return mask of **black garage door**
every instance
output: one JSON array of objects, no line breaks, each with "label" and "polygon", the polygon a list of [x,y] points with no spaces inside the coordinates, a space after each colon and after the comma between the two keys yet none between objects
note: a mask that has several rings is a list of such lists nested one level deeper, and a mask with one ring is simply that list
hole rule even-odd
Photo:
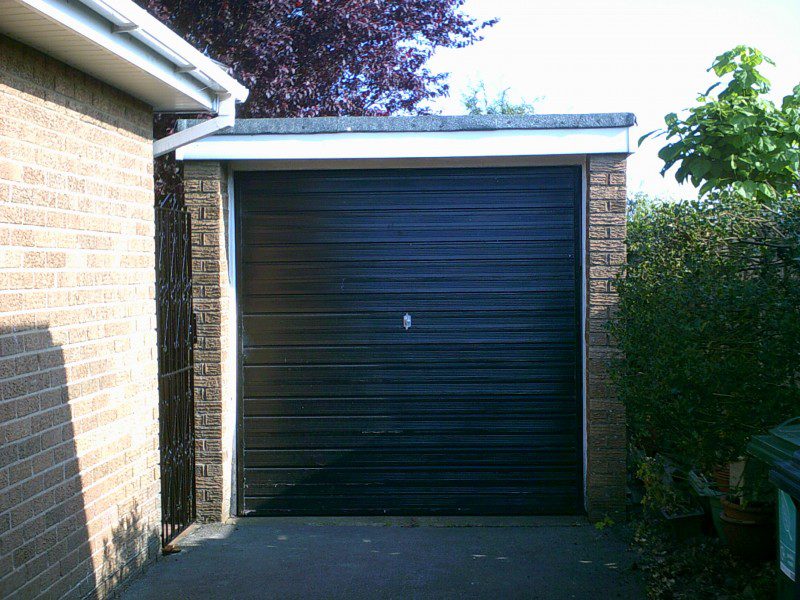
[{"label": "black garage door", "polygon": [[244,514],[567,514],[581,511],[582,454],[579,370],[578,247],[580,169],[576,167],[540,168],[324,171],[241,173],[237,178],[239,303],[241,330],[240,512]]}]

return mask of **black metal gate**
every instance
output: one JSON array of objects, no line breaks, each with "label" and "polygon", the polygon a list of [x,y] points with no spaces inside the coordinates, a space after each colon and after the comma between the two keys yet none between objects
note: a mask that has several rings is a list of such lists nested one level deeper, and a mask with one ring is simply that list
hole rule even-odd
[{"label": "black metal gate", "polygon": [[196,337],[192,301],[191,238],[191,216],[174,195],[169,195],[156,206],[156,258],[157,280],[156,292],[160,403],[159,408],[162,506],[162,542],[165,546],[194,521],[196,507],[194,480],[195,472],[193,370],[193,347]]}]

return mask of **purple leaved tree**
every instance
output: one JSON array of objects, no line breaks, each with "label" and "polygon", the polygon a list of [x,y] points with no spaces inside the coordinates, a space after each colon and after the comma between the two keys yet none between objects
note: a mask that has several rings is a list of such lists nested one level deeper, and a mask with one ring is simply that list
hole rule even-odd
[{"label": "purple leaved tree", "polygon": [[[464,47],[479,41],[481,30],[494,24],[495,20],[479,21],[462,12],[463,0],[136,0],[146,9],[211,57],[228,65],[235,77],[250,89],[249,99],[237,112],[242,117],[295,117],[408,114],[424,112],[424,102],[448,94],[447,74],[432,72],[426,65],[435,49]],[[173,162],[171,167],[158,166],[157,186],[161,193],[175,187],[177,171]],[[162,136],[171,129],[173,120],[161,119],[157,124],[157,133]]]}]

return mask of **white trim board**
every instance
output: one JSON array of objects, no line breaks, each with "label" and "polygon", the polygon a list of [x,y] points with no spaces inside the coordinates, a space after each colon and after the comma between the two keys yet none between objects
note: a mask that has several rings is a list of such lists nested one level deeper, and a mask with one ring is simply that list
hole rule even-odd
[{"label": "white trim board", "polygon": [[589,510],[588,481],[588,408],[587,401],[588,379],[588,348],[589,344],[587,323],[588,319],[588,238],[588,206],[589,172],[590,166],[588,157],[583,157],[581,169],[580,216],[580,335],[581,385],[580,389],[582,412],[582,455],[583,469],[582,478],[583,504],[587,514]]},{"label": "white trim board", "polygon": [[229,308],[227,317],[229,321],[229,352],[227,368],[232,375],[231,389],[232,395],[223,397],[223,417],[228,425],[227,429],[223,428],[224,433],[223,446],[230,454],[230,459],[223,464],[224,477],[230,482],[229,515],[233,516],[237,515],[238,479],[238,454],[239,416],[238,412],[239,370],[239,337],[237,281],[236,226],[234,173],[232,169],[226,168],[225,173],[227,180],[227,220],[226,243],[227,253]]},{"label": "white trim board", "polygon": [[369,132],[302,134],[221,135],[209,137],[176,150],[176,159],[183,160],[258,161],[287,160],[369,160],[447,158],[473,158],[603,154],[631,154],[629,127],[580,129],[516,129],[473,131],[385,132]]},{"label": "white trim board", "polygon": [[452,157],[422,158],[374,159],[279,160],[224,161],[236,172],[257,171],[331,170],[354,169],[416,169],[461,168],[549,166],[582,165],[585,160],[585,155],[547,155],[543,156],[483,157],[466,157],[462,158]]},{"label": "white trim board", "polygon": [[22,42],[122,90],[164,112],[216,112],[220,100],[231,97],[240,103],[246,99],[248,91],[211,60],[145,11],[129,0],[0,0],[0,33]]}]

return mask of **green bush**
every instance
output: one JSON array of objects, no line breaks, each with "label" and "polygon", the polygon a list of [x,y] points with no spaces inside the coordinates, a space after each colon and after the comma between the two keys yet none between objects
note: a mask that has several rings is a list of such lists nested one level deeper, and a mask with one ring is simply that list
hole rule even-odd
[{"label": "green bush", "polygon": [[795,199],[776,201],[769,206],[733,195],[720,195],[703,201],[670,203],[639,202],[629,219],[629,255],[624,277],[617,283],[620,296],[619,314],[612,328],[624,356],[617,366],[616,379],[626,408],[633,442],[650,454],[662,453],[681,463],[708,470],[742,456],[748,439],[800,411],[800,388],[798,378],[800,363],[800,206]]},{"label": "green bush", "polygon": [[651,512],[663,511],[666,515],[679,515],[694,508],[694,500],[688,488],[688,484],[682,485],[677,484],[673,476],[675,472],[663,457],[657,456],[642,456],[636,469],[635,474],[643,484],[644,492],[641,503],[644,508]]},{"label": "green bush", "polygon": [[724,82],[713,85],[683,117],[673,113],[665,117],[665,130],[643,136],[664,135],[668,141],[659,154],[665,163],[664,172],[677,165],[676,178],[699,187],[701,200],[675,203],[656,202],[637,197],[629,204],[628,259],[622,278],[617,283],[620,296],[619,315],[612,328],[623,352],[615,373],[622,400],[626,404],[632,442],[653,457],[657,452],[682,465],[709,470],[743,456],[749,438],[800,412],[800,112],[800,85],[777,106],[765,96],[771,87],[757,67],[773,63],[756,49],[740,46],[717,57],[710,70],[728,83],[716,96],[710,93]]},{"label": "green bush", "polygon": [[761,564],[748,562],[731,554],[718,538],[698,537],[677,544],[673,536],[657,520],[644,520],[639,522],[634,534],[633,547],[639,554],[640,560],[638,564],[643,572],[647,599],[652,600],[763,600],[775,597],[776,573],[777,569],[774,561]]}]

